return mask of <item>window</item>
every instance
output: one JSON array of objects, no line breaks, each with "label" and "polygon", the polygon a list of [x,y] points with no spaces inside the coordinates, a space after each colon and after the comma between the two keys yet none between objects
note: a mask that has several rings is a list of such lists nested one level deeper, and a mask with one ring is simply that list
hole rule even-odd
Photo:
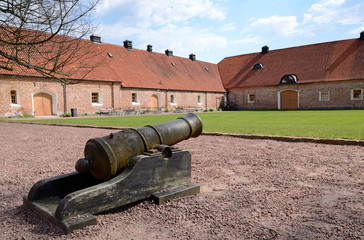
[{"label": "window", "polygon": [[132,93],[131,95],[132,105],[140,105],[140,97],[138,93]]},{"label": "window", "polygon": [[296,75],[290,74],[291,75],[286,75],[281,78],[280,84],[293,84],[298,83],[298,80]]},{"label": "window", "polygon": [[255,64],[252,68],[252,70],[257,69],[261,69],[265,66],[263,64],[259,63]]},{"label": "window", "polygon": [[363,89],[352,89],[351,94],[351,100],[363,100]]},{"label": "window", "polygon": [[321,90],[323,91],[319,91],[319,101],[329,101],[330,96],[330,92],[327,90]]},{"label": "window", "polygon": [[177,105],[177,103],[176,96],[174,95],[170,95],[170,99],[171,105]]},{"label": "window", "polygon": [[255,94],[248,94],[248,103],[255,103]]},{"label": "window", "polygon": [[18,103],[17,100],[17,94],[15,90],[11,90],[10,92],[11,96],[11,104],[17,104]]},{"label": "window", "polygon": [[101,106],[102,104],[102,93],[100,92],[92,92],[91,96],[91,100],[93,101],[91,101],[93,106]]},{"label": "window", "polygon": [[99,103],[99,93],[97,92],[93,92],[92,95],[92,103]]},{"label": "window", "polygon": [[199,94],[198,97],[198,104],[201,105],[203,104],[202,99],[202,98]]}]

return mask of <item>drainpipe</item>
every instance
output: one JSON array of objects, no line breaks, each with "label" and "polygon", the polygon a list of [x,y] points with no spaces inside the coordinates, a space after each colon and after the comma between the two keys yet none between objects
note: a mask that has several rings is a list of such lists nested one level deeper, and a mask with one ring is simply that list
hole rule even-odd
[{"label": "drainpipe", "polygon": [[165,107],[168,111],[168,89],[166,90],[165,99]]},{"label": "drainpipe", "polygon": [[111,89],[111,97],[112,103],[111,101],[113,111],[115,111],[115,102],[114,97],[115,99],[114,90],[114,82],[112,82]]},{"label": "drainpipe", "polygon": [[67,84],[64,83],[63,85],[63,89],[64,103],[64,114],[67,114]]},{"label": "drainpipe", "polygon": [[207,99],[207,92],[205,92],[205,110],[207,110],[208,109],[207,104],[208,104]]}]

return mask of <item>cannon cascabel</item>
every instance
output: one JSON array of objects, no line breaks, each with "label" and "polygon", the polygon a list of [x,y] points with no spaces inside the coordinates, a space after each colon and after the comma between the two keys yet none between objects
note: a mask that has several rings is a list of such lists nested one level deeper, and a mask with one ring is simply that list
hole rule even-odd
[{"label": "cannon cascabel", "polygon": [[96,178],[103,181],[106,181],[113,177],[121,170],[127,166],[132,157],[139,155],[151,149],[156,148],[160,145],[167,145],[171,146],[177,143],[190,138],[191,137],[198,137],[202,132],[202,121],[195,113],[189,113],[184,116],[175,120],[155,125],[154,126],[148,125],[142,128],[136,129],[129,129],[114,133],[104,137],[91,139],[86,143],[84,151],[84,158],[79,159],[76,163],[75,168],[78,172],[83,173],[89,172]]}]

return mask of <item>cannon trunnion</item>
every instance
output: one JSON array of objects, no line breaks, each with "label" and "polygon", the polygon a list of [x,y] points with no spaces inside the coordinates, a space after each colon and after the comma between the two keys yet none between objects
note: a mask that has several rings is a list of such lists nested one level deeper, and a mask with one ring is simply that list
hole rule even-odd
[{"label": "cannon trunnion", "polygon": [[[125,130],[110,136],[89,140],[85,148],[85,158],[77,161],[76,166],[78,172],[74,172],[41,180],[33,185],[27,197],[23,198],[24,205],[30,208],[42,217],[58,225],[67,233],[97,223],[96,219],[93,214],[103,212],[135,202],[153,197],[156,203],[160,204],[171,199],[187,196],[199,193],[200,189],[199,185],[191,183],[191,154],[187,151],[174,148],[169,146],[191,137],[197,137],[202,131],[202,123],[197,115],[189,113],[185,117],[169,122],[134,130]],[[89,143],[93,144],[97,141],[104,142],[90,148]],[[134,151],[134,156],[128,153],[127,151]],[[138,150],[129,150],[134,147]],[[116,138],[120,141],[113,142]],[[106,155],[104,151],[109,151]]]}]

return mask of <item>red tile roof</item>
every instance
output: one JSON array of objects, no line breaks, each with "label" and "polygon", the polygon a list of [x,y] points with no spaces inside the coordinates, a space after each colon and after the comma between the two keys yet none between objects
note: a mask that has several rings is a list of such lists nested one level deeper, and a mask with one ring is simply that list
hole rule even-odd
[{"label": "red tile roof", "polygon": [[[91,48],[96,48],[101,54],[91,56],[88,60],[92,64],[96,63],[98,66],[85,76],[85,80],[109,81],[120,82],[123,87],[138,88],[159,89],[216,92],[226,92],[222,84],[218,69],[216,64],[200,61],[193,61],[188,58],[176,57],[169,57],[165,54],[136,49],[130,51],[122,46],[107,43],[97,44],[87,40],[83,40],[85,44],[92,44]],[[0,68],[0,74],[5,74],[31,76],[42,76],[33,70],[13,65],[13,72]],[[76,79],[83,75],[81,72],[71,77]],[[111,52],[112,58],[107,54]]]},{"label": "red tile roof", "polygon": [[[353,80],[364,80],[364,40],[354,39],[346,40],[309,45],[277,50],[270,50],[267,54],[255,53],[236,56],[226,58],[219,62],[218,66],[223,84],[226,89],[257,87],[278,85],[283,75],[292,74],[296,75],[298,79],[298,83],[309,83],[330,81]],[[251,70],[256,63],[262,63],[264,68]]]}]

